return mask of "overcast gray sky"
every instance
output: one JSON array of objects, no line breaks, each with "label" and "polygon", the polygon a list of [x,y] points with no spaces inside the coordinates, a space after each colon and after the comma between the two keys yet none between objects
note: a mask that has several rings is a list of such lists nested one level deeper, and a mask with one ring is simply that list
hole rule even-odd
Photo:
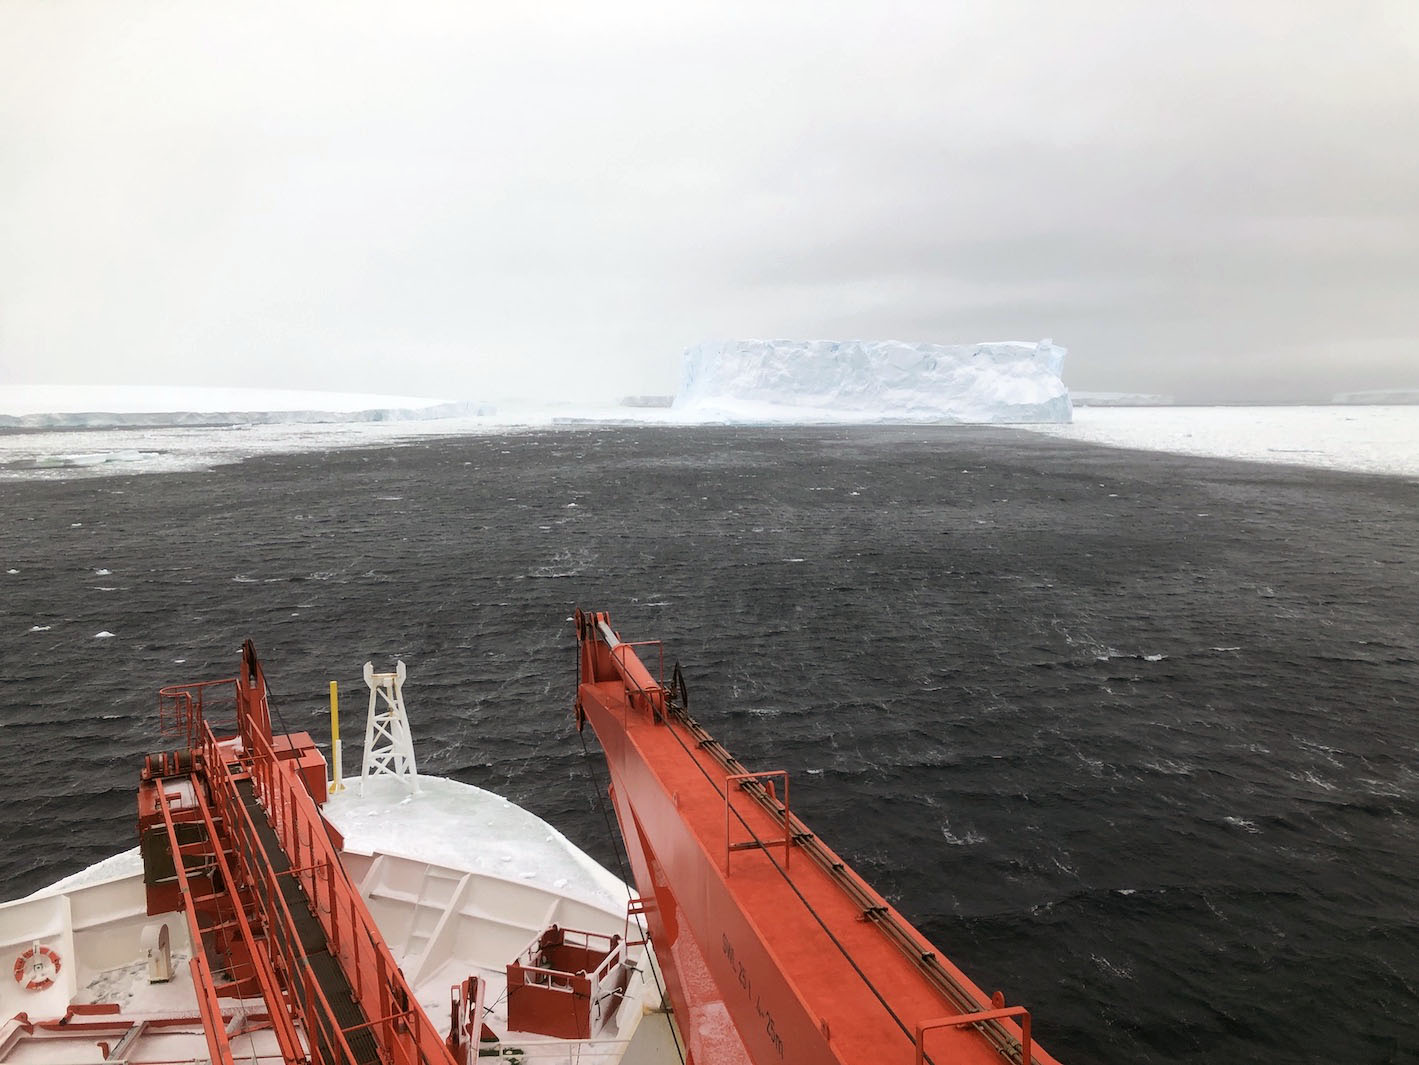
[{"label": "overcast gray sky", "polygon": [[0,383],[155,383],[390,391],[471,399],[534,395],[587,400],[675,390],[683,348],[702,339],[733,337],[868,338],[957,343],[1050,336],[1071,349],[1064,379],[1074,389],[1171,393],[1183,399],[1322,399],[1339,390],[1419,386],[1419,2],[1053,3],[433,3],[0,0]]}]

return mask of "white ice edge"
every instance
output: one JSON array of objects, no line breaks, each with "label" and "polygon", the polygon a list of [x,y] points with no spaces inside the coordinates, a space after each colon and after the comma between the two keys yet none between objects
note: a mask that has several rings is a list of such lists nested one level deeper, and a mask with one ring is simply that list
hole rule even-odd
[{"label": "white ice edge", "polygon": [[[1388,406],[1076,408],[1071,425],[1009,427],[1114,447],[1296,465],[1396,476],[1419,476],[1419,405]],[[479,436],[558,426],[557,418],[543,411],[542,420],[449,419],[441,421],[95,431],[0,433],[0,481],[199,471],[264,455],[318,453],[349,448],[416,444],[435,438]],[[598,425],[642,426],[688,424],[676,410],[584,409],[566,428],[574,432]],[[726,418],[717,424],[797,425],[824,423],[800,410],[790,419]],[[877,423],[842,415],[830,424],[863,426]]]},{"label": "white ice edge", "polygon": [[1404,477],[1419,477],[1419,405],[1384,406],[1204,407],[1076,407],[1071,425],[1021,426],[1021,430],[1112,447]]},{"label": "white ice edge", "polygon": [[156,385],[9,385],[0,390],[0,415],[19,417],[37,415],[203,413],[253,413],[306,412],[348,413],[378,410],[417,410],[443,405],[444,399],[381,393],[357,393],[229,387],[199,387]]}]

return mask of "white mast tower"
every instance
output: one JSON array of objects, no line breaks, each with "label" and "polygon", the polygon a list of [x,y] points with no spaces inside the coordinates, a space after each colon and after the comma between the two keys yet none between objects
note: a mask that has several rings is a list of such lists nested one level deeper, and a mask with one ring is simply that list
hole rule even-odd
[{"label": "white mast tower", "polygon": [[390,776],[400,780],[413,794],[419,792],[412,737],[402,695],[402,685],[406,675],[405,664],[399,659],[394,672],[375,672],[371,662],[365,662],[363,674],[370,691],[368,712],[361,777],[361,795],[365,780],[373,776]]}]

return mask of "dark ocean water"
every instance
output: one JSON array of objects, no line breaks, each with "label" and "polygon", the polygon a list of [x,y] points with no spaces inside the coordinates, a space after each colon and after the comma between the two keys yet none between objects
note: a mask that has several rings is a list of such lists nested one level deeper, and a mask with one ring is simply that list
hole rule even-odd
[{"label": "dark ocean water", "polygon": [[967,428],[745,430],[620,428],[549,431],[257,460],[207,473],[0,484],[0,606],[0,893],[12,898],[135,843],[133,793],[141,753],[156,747],[152,694],[160,684],[230,674],[243,637],[261,648],[279,710],[291,728],[324,729],[326,682],[341,680],[347,723],[362,725],[361,663],[404,657],[420,767],[502,792],[551,821],[609,866],[616,862],[571,717],[574,605],[608,610],[627,639],[659,637],[688,674],[694,714],[751,768],[789,768],[796,811],[980,983],[1032,1008],[1040,1041],[1064,1062],[1394,1062],[1419,1060],[1419,485],[1413,481],[1109,450],[1003,431]]}]

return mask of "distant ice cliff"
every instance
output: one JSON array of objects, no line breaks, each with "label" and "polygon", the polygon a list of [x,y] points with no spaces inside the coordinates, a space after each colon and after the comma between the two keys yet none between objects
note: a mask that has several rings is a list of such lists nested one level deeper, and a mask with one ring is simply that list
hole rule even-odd
[{"label": "distant ice cliff", "polygon": [[1066,350],[1047,339],[1038,343],[1000,342],[953,346],[885,341],[824,341],[746,340],[705,342],[684,353],[682,385],[674,409],[687,419],[744,422],[872,422],[1069,423],[1072,415],[1071,401],[1061,375]]}]

